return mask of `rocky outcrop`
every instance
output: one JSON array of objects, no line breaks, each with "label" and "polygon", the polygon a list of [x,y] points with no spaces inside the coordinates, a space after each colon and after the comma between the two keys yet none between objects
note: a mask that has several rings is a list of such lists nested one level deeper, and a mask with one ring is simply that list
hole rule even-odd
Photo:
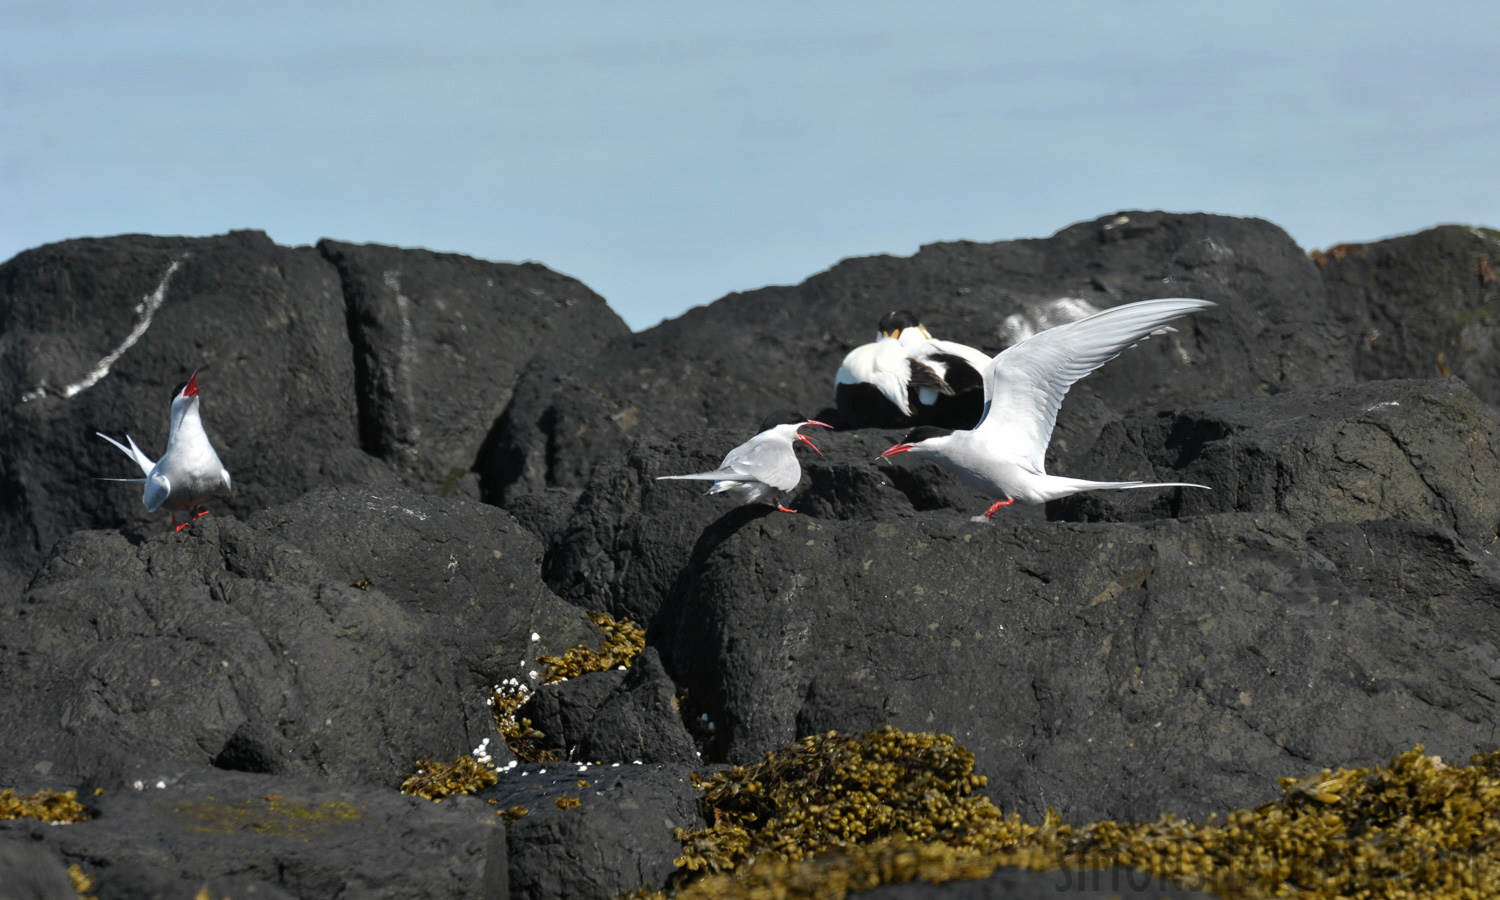
[{"label": "rocky outcrop", "polygon": [[366,451],[393,464],[406,484],[428,492],[451,494],[472,467],[483,440],[508,403],[520,371],[538,349],[561,348],[583,351],[630,333],[602,298],[582,283],[535,263],[516,265],[482,261],[461,255],[323,240],[317,248],[337,269],[343,285],[354,355],[361,444]]},{"label": "rocky outcrop", "polygon": [[205,887],[213,897],[306,898],[356,894],[363,897],[498,900],[508,896],[507,830],[488,804],[462,797],[438,804],[385,789],[342,784],[316,777],[276,777],[173,762],[138,764],[110,779],[89,782],[92,820],[58,828],[31,820],[0,821],[0,837],[35,842],[68,860],[88,860],[99,900],[133,900],[146,897],[191,898]]},{"label": "rocky outcrop", "polygon": [[1048,239],[983,244],[960,242],[925,246],[912,258],[872,257],[846,260],[794,287],[774,287],[729,297],[594,352],[539,355],[522,377],[491,452],[478,467],[486,497],[498,503],[546,486],[583,487],[595,466],[622,456],[635,440],[654,443],[692,429],[723,428],[745,433],[766,411],[790,406],[811,413],[832,404],[832,379],[845,352],[871,339],[879,316],[892,309],[912,308],[934,334],[996,352],[1014,335],[1056,318],[1059,302],[1078,311],[1167,295],[1202,297],[1222,305],[1181,324],[1176,335],[1147,342],[1075,388],[1059,422],[1052,455],[1062,461],[1089,448],[1103,423],[1130,412],[1344,383],[1353,378],[1344,330],[1331,313],[1317,268],[1279,228],[1260,220],[1134,212],[1071,227]]},{"label": "rocky outcrop", "polygon": [[114,771],[133,759],[167,760],[268,774],[326,777],[340,781],[393,786],[420,756],[454,758],[496,733],[486,701],[494,685],[536,669],[537,655],[599,640],[581,612],[554,597],[538,579],[540,546],[502,510],[390,488],[343,488],[318,491],[245,521],[208,518],[183,533],[161,535],[135,547],[115,532],[79,532],[60,544],[19,603],[0,608],[0,678],[9,688],[0,699],[0,744],[13,764],[84,774]]},{"label": "rocky outcrop", "polygon": [[1330,306],[1348,334],[1356,375],[1362,379],[1420,378],[1458,376],[1490,406],[1500,406],[1500,357],[1496,353],[1497,324],[1500,320],[1500,286],[1495,273],[1500,264],[1500,230],[1450,225],[1372,243],[1340,245],[1314,255],[1321,268]]},{"label": "rocky outcrop", "polygon": [[505,265],[450,255],[326,242],[317,249],[278,247],[262,233],[249,231],[202,239],[133,236],[68,241],[27,251],[0,266],[0,567],[23,579],[57,540],[80,528],[120,528],[135,536],[153,533],[163,516],[146,514],[138,487],[96,480],[140,475],[120,453],[93,434],[132,435],[153,458],[165,447],[172,390],[198,367],[205,424],[236,489],[213,504],[242,518],[327,485],[398,481],[430,493],[477,492],[475,477],[462,482],[488,430],[507,402],[518,372],[536,351],[552,347],[588,348],[628,332],[619,318],[583,284],[534,264]]},{"label": "rocky outcrop", "polygon": [[[758,761],[804,735],[897,727],[949,733],[973,755],[994,802],[1035,822],[1051,807],[1071,821],[1205,816],[1274,799],[1275,777],[1381,762],[1417,744],[1451,761],[1494,748],[1500,582],[1500,403],[1488,356],[1493,234],[1455,227],[1306,257],[1277,227],[1252,219],[1130,212],[1070,227],[1046,240],[928,245],[912,258],[849,259],[799,285],[737,294],[633,336],[587,287],[543,268],[342,242],[283,249],[253,231],[206,239],[125,237],[40,247],[0,266],[0,789],[76,788],[95,818],[72,826],[0,821],[0,865],[55,889],[60,858],[98,876],[97,896],[331,896],[609,897],[666,884],[683,849],[675,834],[709,825],[692,782],[726,763]],[[874,462],[899,431],[815,431],[790,516],[656,477],[710,469],[776,407],[825,416],[837,363],[889,309],[912,308],[935,334],[996,351],[1036,327],[1130,300],[1186,294],[1220,303],[1126,352],[1069,393],[1048,458],[1050,471],[1089,478],[1191,481],[1213,488],[1095,493],[970,521],[986,504],[931,462]],[[162,446],[170,387],[201,365],[205,420],[237,490],[181,534],[142,513],[135,489],[91,479],[132,473],[94,429]],[[585,609],[639,622],[650,646],[632,664],[549,683],[540,657],[602,642]],[[484,743],[501,768],[495,785],[435,804],[394,791],[418,758],[447,761]],[[536,690],[520,712],[564,761],[510,764],[487,701],[512,677]],[[1057,887],[1009,869],[974,884],[885,886],[884,896],[943,896]]]}]

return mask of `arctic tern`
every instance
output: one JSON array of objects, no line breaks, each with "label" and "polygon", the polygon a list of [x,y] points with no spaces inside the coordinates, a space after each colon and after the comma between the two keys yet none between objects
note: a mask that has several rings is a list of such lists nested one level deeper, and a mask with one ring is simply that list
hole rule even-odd
[{"label": "arctic tern", "polygon": [[[166,450],[158,461],[152,461],[127,433],[128,447],[101,432],[96,433],[130,457],[142,470],[144,477],[100,479],[144,484],[143,503],[149,513],[164,506],[171,511],[173,524],[178,532],[209,511],[202,506],[211,494],[232,490],[231,479],[215,452],[203,427],[195,370],[191,379],[174,392],[171,408],[170,430]],[[178,512],[194,511],[192,518],[180,524],[177,520]]]},{"label": "arctic tern", "polygon": [[797,430],[804,425],[831,426],[789,410],[781,410],[771,414],[761,423],[759,433],[727,453],[718,469],[695,474],[660,476],[657,480],[707,480],[715,482],[706,494],[727,494],[744,506],[769,497],[781,512],[797,512],[780,503],[780,495],[795,489],[801,478],[801,468],[795,453],[794,440],[805,443],[821,456],[821,452],[809,438]]},{"label": "arctic tern", "polygon": [[929,426],[913,429],[901,442],[882,453],[879,459],[907,453],[930,458],[955,472],[963,481],[996,502],[975,521],[988,520],[1001,508],[1017,500],[1037,504],[1085,491],[1130,489],[1148,487],[1208,487],[1188,483],[1104,482],[1047,475],[1044,458],[1063,398],[1072,385],[1136,343],[1163,329],[1170,321],[1217,304],[1200,299],[1172,298],[1128,303],[1036,334],[1000,352],[983,371],[984,415],[974,429],[957,431]]}]

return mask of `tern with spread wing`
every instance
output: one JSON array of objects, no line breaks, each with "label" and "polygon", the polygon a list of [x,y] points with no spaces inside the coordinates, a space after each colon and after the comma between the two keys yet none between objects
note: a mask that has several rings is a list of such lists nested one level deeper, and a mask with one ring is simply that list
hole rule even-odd
[{"label": "tern with spread wing", "polygon": [[[151,460],[127,434],[128,447],[101,432],[95,433],[119,449],[140,467],[145,477],[101,479],[144,484],[143,504],[150,513],[164,506],[171,511],[173,524],[179,531],[209,511],[202,506],[212,494],[231,491],[231,477],[221,463],[203,427],[195,371],[191,379],[174,392],[171,408],[170,430],[166,450],[158,461]],[[178,524],[177,514],[194,512],[188,521]]]},{"label": "tern with spread wing", "polygon": [[957,431],[929,426],[913,429],[902,442],[881,453],[881,459],[907,452],[932,459],[956,473],[964,482],[995,501],[988,511],[974,520],[988,520],[1001,508],[1017,500],[1037,504],[1085,491],[1164,487],[1207,487],[1183,483],[1101,482],[1046,474],[1044,458],[1062,401],[1072,385],[1136,343],[1165,328],[1171,321],[1217,304],[1200,299],[1172,298],[1129,303],[1036,334],[1000,352],[984,370],[984,416],[972,430]]},{"label": "tern with spread wing", "polygon": [[780,496],[795,489],[801,478],[801,468],[795,452],[794,441],[805,443],[821,456],[821,452],[808,437],[798,432],[803,425],[831,426],[791,411],[782,410],[772,414],[761,424],[759,433],[727,454],[718,468],[712,471],[683,475],[660,476],[657,480],[706,480],[715,482],[706,494],[727,494],[743,505],[769,498],[781,512],[796,512],[780,503]]},{"label": "tern with spread wing", "polygon": [[985,352],[954,342],[935,339],[910,311],[899,311],[886,314],[880,321],[878,340],[855,348],[847,354],[835,379],[835,400],[840,413],[853,427],[876,426],[885,427],[921,424],[972,427],[981,414],[982,380],[980,373],[991,359]]}]

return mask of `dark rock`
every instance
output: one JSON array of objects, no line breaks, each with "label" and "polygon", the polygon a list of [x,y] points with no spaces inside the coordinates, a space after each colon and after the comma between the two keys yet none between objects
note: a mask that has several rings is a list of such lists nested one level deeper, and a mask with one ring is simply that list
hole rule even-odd
[{"label": "dark rock", "polygon": [[737,432],[718,431],[690,433],[659,444],[637,444],[619,464],[599,466],[593,473],[566,522],[552,542],[543,574],[551,588],[560,596],[581,607],[648,625],[679,573],[702,529],[735,507],[724,498],[704,497],[705,483],[659,482],[657,476],[714,470],[727,452],[754,433],[749,430]]},{"label": "dark rock", "polygon": [[[599,765],[542,762],[503,773],[497,785],[476,796],[502,810],[521,804],[528,812],[506,829],[511,897],[517,900],[548,900],[565,897],[571,900],[609,900],[636,888],[662,889],[675,868],[673,861],[682,851],[674,836],[675,828],[696,829],[706,827],[699,808],[698,794],[689,781],[689,769],[683,766]],[[558,807],[558,798],[581,801],[576,806]]]},{"label": "dark rock", "polygon": [[[729,517],[753,516],[772,508],[763,504],[742,512],[724,497],[705,496],[703,483],[659,482],[658,476],[709,470],[717,467],[724,454],[750,436],[749,431],[712,430],[686,433],[658,443],[638,442],[621,463],[596,466],[565,527],[558,528],[556,513],[525,512],[539,506],[549,509],[560,488],[524,495],[506,506],[548,523],[549,549],[544,571],[550,588],[574,604],[648,625],[673,588],[706,526]],[[825,456],[798,452],[805,471],[803,485],[786,499],[793,508],[813,518],[873,517],[884,513],[937,508],[973,508],[982,501],[930,461],[895,465],[874,463],[877,454],[899,440],[899,431],[826,432],[808,429]]]},{"label": "dark rock", "polygon": [[131,758],[166,759],[230,769],[395,785],[418,757],[451,759],[496,733],[486,701],[493,686],[537,668],[536,657],[600,639],[581,612],[554,597],[537,578],[541,550],[535,539],[500,509],[392,488],[329,488],[242,522],[212,518],[134,546],[115,533],[82,532],[61,543],[20,603],[0,610],[0,749],[19,766],[47,760],[59,771],[100,774]]},{"label": "dark rock", "polygon": [[603,703],[589,725],[578,754],[580,759],[606,761],[639,761],[646,764],[670,763],[697,764],[697,750],[681,719],[675,686],[663,667],[657,649],[648,646],[635,660],[620,686]]},{"label": "dark rock", "polygon": [[1452,225],[1367,244],[1345,244],[1318,255],[1330,306],[1346,329],[1356,374],[1362,379],[1429,378],[1459,375],[1486,404],[1500,406],[1500,356],[1495,352],[1500,331],[1500,285],[1494,273],[1500,266],[1500,231]]},{"label": "dark rock", "polygon": [[337,267],[347,302],[356,371],[361,444],[368,452],[394,463],[408,485],[432,493],[452,494],[473,463],[487,432],[506,407],[522,367],[540,349],[588,350],[630,333],[621,319],[588,286],[536,263],[513,264],[495,263],[452,254],[323,240],[317,248]]},{"label": "dark rock", "polygon": [[39,841],[25,836],[12,836],[0,830],[0,884],[5,900],[78,900],[78,894],[73,888],[67,871],[56,852]]},{"label": "dark rock", "polygon": [[846,260],[798,285],[734,294],[593,353],[540,354],[523,374],[489,451],[479,464],[485,498],[497,503],[546,486],[583,487],[595,467],[623,455],[635,440],[656,443],[668,436],[705,428],[744,429],[754,412],[789,407],[811,412],[833,402],[832,380],[846,351],[871,339],[878,317],[895,308],[911,308],[936,335],[994,351],[1001,349],[1016,320],[1043,319],[1059,298],[1080,298],[1099,308],[1152,297],[1189,295],[1223,304],[1180,325],[1178,334],[1147,341],[1077,387],[1060,420],[1052,455],[1060,462],[1090,447],[1102,423],[1133,411],[1350,382],[1353,376],[1344,332],[1329,313],[1317,269],[1283,232],[1262,220],[1133,212],[1128,235],[1100,221],[1075,225],[1046,240],[928,245],[912,258],[877,257]]},{"label": "dark rock", "polygon": [[509,512],[525,527],[538,537],[549,547],[553,546],[565,531],[582,491],[578,489],[550,488],[524,495],[515,499],[504,507]]},{"label": "dark rock", "polygon": [[1073,871],[1038,872],[1017,868],[1000,868],[987,878],[968,880],[952,880],[938,884],[916,881],[899,884],[888,884],[869,890],[848,894],[849,900],[1053,900],[1060,897],[1073,897],[1124,900],[1211,900],[1214,895],[1168,883],[1147,873],[1120,868]]},{"label": "dark rock", "polygon": [[137,535],[157,532],[166,516],[144,512],[139,487],[95,480],[140,473],[93,432],[132,436],[154,457],[165,447],[171,389],[200,366],[205,425],[236,487],[213,505],[242,517],[326,485],[402,480],[432,494],[479,496],[479,476],[467,474],[491,425],[507,404],[520,370],[539,348],[589,349],[629,331],[587,286],[535,264],[505,265],[448,254],[324,241],[318,249],[277,247],[263,233],[249,231],[202,239],[132,236],[66,241],[22,253],[0,267],[0,570],[29,573],[56,540],[78,528],[124,528]]},{"label": "dark rock", "polygon": [[[745,763],[802,735],[834,729],[855,734],[883,725],[951,734],[974,754],[998,804],[1036,819],[1050,806],[1078,823],[1100,818],[1148,820],[1168,811],[1190,818],[1273,800],[1275,778],[1329,766],[1378,764],[1418,743],[1448,759],[1487,749],[1497,718],[1489,698],[1500,650],[1488,631],[1474,628],[1475,601],[1422,606],[1388,587],[1372,590],[1348,569],[1359,564],[1360,543],[1349,541],[1343,569],[1304,539],[1304,529],[1284,516],[1234,513],[1131,524],[1071,524],[1004,518],[989,526],[946,511],[869,522],[770,516],[721,523],[705,534],[684,590],[659,615],[653,638],[675,679],[717,727],[704,758]],[[1453,552],[1412,579],[1443,596],[1470,598],[1500,593],[1500,573],[1489,554]],[[1378,539],[1407,548],[1400,557],[1416,567],[1433,534],[1387,529]]]},{"label": "dark rock", "polygon": [[153,458],[165,449],[172,389],[198,367],[205,426],[236,486],[233,495],[214,500],[213,508],[243,517],[261,508],[290,501],[316,486],[387,478],[385,465],[360,451],[355,417],[353,357],[337,273],[310,248],[280,248],[258,231],[203,239],[138,236],[74,240],[29,250],[0,266],[0,564],[29,572],[57,540],[79,528],[125,528],[133,534],[158,532],[166,523],[165,513],[146,514],[139,486],[95,480],[100,477],[140,476],[133,464],[94,433],[133,436]]},{"label": "dark rock", "polygon": [[93,820],[58,828],[27,819],[0,822],[0,834],[35,839],[98,878],[95,892],[101,900],[192,897],[206,883],[215,895],[242,898],[330,897],[353,893],[370,898],[505,898],[507,873],[505,829],[490,805],[460,796],[437,804],[390,790],[335,784],[325,779],[276,777],[173,763],[151,763],[132,768],[123,783],[108,783],[102,794],[88,797]]},{"label": "dark rock", "polygon": [[603,672],[592,672],[557,683],[541,685],[517,713],[518,717],[529,718],[534,728],[546,736],[540,743],[543,748],[568,751],[578,747],[596,713],[625,677],[624,673],[612,670]]},{"label": "dark rock", "polygon": [[1059,517],[1076,520],[1111,521],[1222,511],[1279,512],[1302,528],[1333,521],[1355,522],[1387,518],[1444,525],[1469,540],[1493,541],[1500,518],[1500,426],[1477,397],[1456,380],[1375,382],[1320,392],[1291,392],[1263,399],[1228,401],[1178,412],[1136,417],[1106,427],[1087,466],[1090,478],[1186,481],[1208,485],[1212,490],[1150,489],[1082,494],[1053,504]]}]

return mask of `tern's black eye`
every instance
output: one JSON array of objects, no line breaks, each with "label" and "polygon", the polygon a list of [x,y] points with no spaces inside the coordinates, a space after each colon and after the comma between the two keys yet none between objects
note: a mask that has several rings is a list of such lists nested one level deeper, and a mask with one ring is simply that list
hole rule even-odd
[{"label": "tern's black eye", "polygon": [[944,436],[952,434],[953,430],[934,426],[919,426],[908,433],[902,442],[908,444],[915,444],[931,438]]},{"label": "tern's black eye", "polygon": [[765,431],[783,424],[798,424],[808,421],[807,417],[788,409],[781,409],[772,413],[764,419],[760,426],[758,431]]},{"label": "tern's black eye", "polygon": [[174,400],[181,395],[182,391],[188,386],[189,382],[185,381],[177,385],[172,394],[172,400]]}]

